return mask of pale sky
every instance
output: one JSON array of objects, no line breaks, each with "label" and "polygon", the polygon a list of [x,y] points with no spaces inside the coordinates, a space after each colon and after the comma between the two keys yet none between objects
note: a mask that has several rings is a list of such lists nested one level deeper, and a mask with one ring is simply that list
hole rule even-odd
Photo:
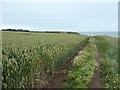
[{"label": "pale sky", "polygon": [[86,2],[62,2],[20,2],[8,2],[5,0],[3,1],[5,2],[1,2],[0,6],[2,11],[3,12],[0,12],[1,21],[2,19],[1,26],[3,28],[20,28],[34,30],[36,31],[41,30],[39,31],[43,30],[62,31],[75,31],[79,32],[86,31],[118,31],[118,3],[116,2]]}]

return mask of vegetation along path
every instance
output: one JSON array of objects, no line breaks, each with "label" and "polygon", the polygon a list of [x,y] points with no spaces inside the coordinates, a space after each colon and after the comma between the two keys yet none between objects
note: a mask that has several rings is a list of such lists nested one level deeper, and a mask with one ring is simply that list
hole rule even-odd
[{"label": "vegetation along path", "polygon": [[[71,69],[72,68],[73,60],[79,53],[79,52],[83,50],[86,45],[84,45],[84,46],[79,48],[74,54],[73,56],[72,54],[72,56],[67,59],[69,60],[66,60],[66,61],[59,71],[56,71],[54,77],[50,76],[47,77],[48,83],[45,87],[42,88],[64,88],[64,82],[66,81],[66,77],[68,73]],[[49,81],[48,79],[49,77]]]},{"label": "vegetation along path", "polygon": [[34,32],[6,31],[2,31],[2,60],[1,71],[3,71],[1,76],[2,84],[2,88],[102,88],[120,88],[120,85],[119,80],[120,76],[118,73],[118,60],[119,56],[118,55],[118,51],[120,51],[118,45],[118,38],[106,36],[93,36],[87,37],[89,36],[82,35],[75,33],[69,32],[41,32],[43,33]]},{"label": "vegetation along path", "polygon": [[[67,76],[69,71],[70,71],[73,66],[73,61],[75,57],[79,55],[79,51],[80,53],[85,47],[85,45],[83,48],[78,50],[78,51],[76,51],[74,55],[67,60],[66,61],[62,68],[58,71],[56,72],[55,73],[54,77],[48,76],[47,79],[49,78],[48,82],[50,82],[43,88],[64,88],[64,83],[66,80],[66,76]],[[101,88],[102,84],[101,86],[100,70],[99,64],[100,58],[98,49],[96,49],[96,59],[95,57],[96,61],[96,64],[93,76],[92,80],[91,78],[90,88]]]}]

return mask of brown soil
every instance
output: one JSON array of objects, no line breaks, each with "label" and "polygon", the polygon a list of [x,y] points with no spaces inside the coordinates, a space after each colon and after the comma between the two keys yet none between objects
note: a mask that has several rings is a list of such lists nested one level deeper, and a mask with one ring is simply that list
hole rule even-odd
[{"label": "brown soil", "polygon": [[65,77],[72,66],[72,60],[67,60],[69,61],[66,61],[64,65],[61,70],[60,70],[56,72],[55,73],[54,77],[52,78],[53,77],[49,77],[48,83],[49,82],[47,86],[44,88],[63,88],[64,87]]},{"label": "brown soil", "polygon": [[[50,76],[47,77],[48,84],[45,87],[42,88],[64,88],[64,83],[66,80],[65,78],[66,78],[67,75],[69,70],[70,71],[70,69],[72,68],[73,59],[74,59],[74,57],[76,57],[79,53],[81,51],[81,49],[79,49],[74,53],[75,54],[68,58],[68,60],[66,60],[65,64],[60,68],[60,70],[58,70],[57,72],[56,71],[54,77]],[[83,49],[83,48],[82,48]]]},{"label": "brown soil", "polygon": [[96,62],[97,62],[95,71],[94,72],[93,79],[92,77],[90,88],[101,88],[102,87],[101,83],[100,72],[99,62],[100,58],[98,50],[96,52]]}]

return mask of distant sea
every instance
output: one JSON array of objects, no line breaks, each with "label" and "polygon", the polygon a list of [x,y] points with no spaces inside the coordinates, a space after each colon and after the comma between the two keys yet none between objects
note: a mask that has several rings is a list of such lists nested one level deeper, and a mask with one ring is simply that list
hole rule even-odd
[{"label": "distant sea", "polygon": [[[91,36],[102,35],[115,37],[118,37],[118,32],[80,32],[80,34]],[[119,37],[120,37],[120,36],[119,35]]]}]

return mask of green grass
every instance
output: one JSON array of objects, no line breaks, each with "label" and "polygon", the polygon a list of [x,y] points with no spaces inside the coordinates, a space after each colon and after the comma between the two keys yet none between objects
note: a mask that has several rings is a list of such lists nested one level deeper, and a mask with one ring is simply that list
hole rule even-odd
[{"label": "green grass", "polygon": [[76,57],[75,57],[73,61],[74,61],[72,70],[69,72],[66,83],[65,84],[65,88],[89,88],[91,79],[92,79],[94,73],[96,62],[95,58],[96,52],[96,46],[94,45],[94,41],[91,37],[90,42],[83,50],[84,51],[80,51],[79,55]]},{"label": "green grass", "polygon": [[[97,47],[100,55],[100,65],[101,73],[100,71],[102,86],[104,88],[116,88],[120,87],[119,83],[118,78],[120,78],[119,74],[120,70],[118,66],[118,60],[119,56],[118,54],[120,46],[120,44],[118,48],[118,40],[119,39],[106,36],[98,36],[92,37],[91,36],[89,41],[88,37],[76,34],[60,33],[49,33],[19,32],[2,31],[2,64],[0,63],[1,67],[3,63],[3,85],[2,83],[3,88],[7,88],[34,87],[35,84],[39,84],[40,87],[44,86],[46,83],[45,79],[48,73],[54,76],[55,72],[60,69],[64,63],[69,57],[73,56],[76,51],[80,48],[81,48],[85,47],[81,53],[76,57],[74,58],[73,62],[73,67],[68,74],[67,80],[65,84],[65,88],[89,88],[89,85],[92,78],[95,67],[96,62],[95,61],[96,49]],[[1,69],[0,67],[1,71],[2,71],[2,67]]]},{"label": "green grass", "polygon": [[87,38],[87,37],[79,35],[70,34],[64,33],[39,33],[21,32],[9,32],[5,31],[7,32],[2,32],[3,36],[3,42],[2,44],[3,48],[2,52],[3,56],[3,86],[4,88],[9,87],[7,88],[30,87],[34,87],[35,82],[40,84],[39,86],[41,87],[47,82],[43,80],[46,78],[47,73],[52,73],[53,76],[54,74],[54,72],[60,68],[64,63],[67,58],[71,56],[77,49],[81,47],[81,48],[86,44],[88,43]]},{"label": "green grass", "polygon": [[102,37],[98,36],[94,38],[96,39],[96,44],[99,50],[100,55],[101,59],[100,63],[101,75],[102,82],[103,88],[119,88],[120,86],[119,82],[118,81],[118,76],[119,78],[118,71],[118,39],[116,38],[108,37],[106,36]]}]

